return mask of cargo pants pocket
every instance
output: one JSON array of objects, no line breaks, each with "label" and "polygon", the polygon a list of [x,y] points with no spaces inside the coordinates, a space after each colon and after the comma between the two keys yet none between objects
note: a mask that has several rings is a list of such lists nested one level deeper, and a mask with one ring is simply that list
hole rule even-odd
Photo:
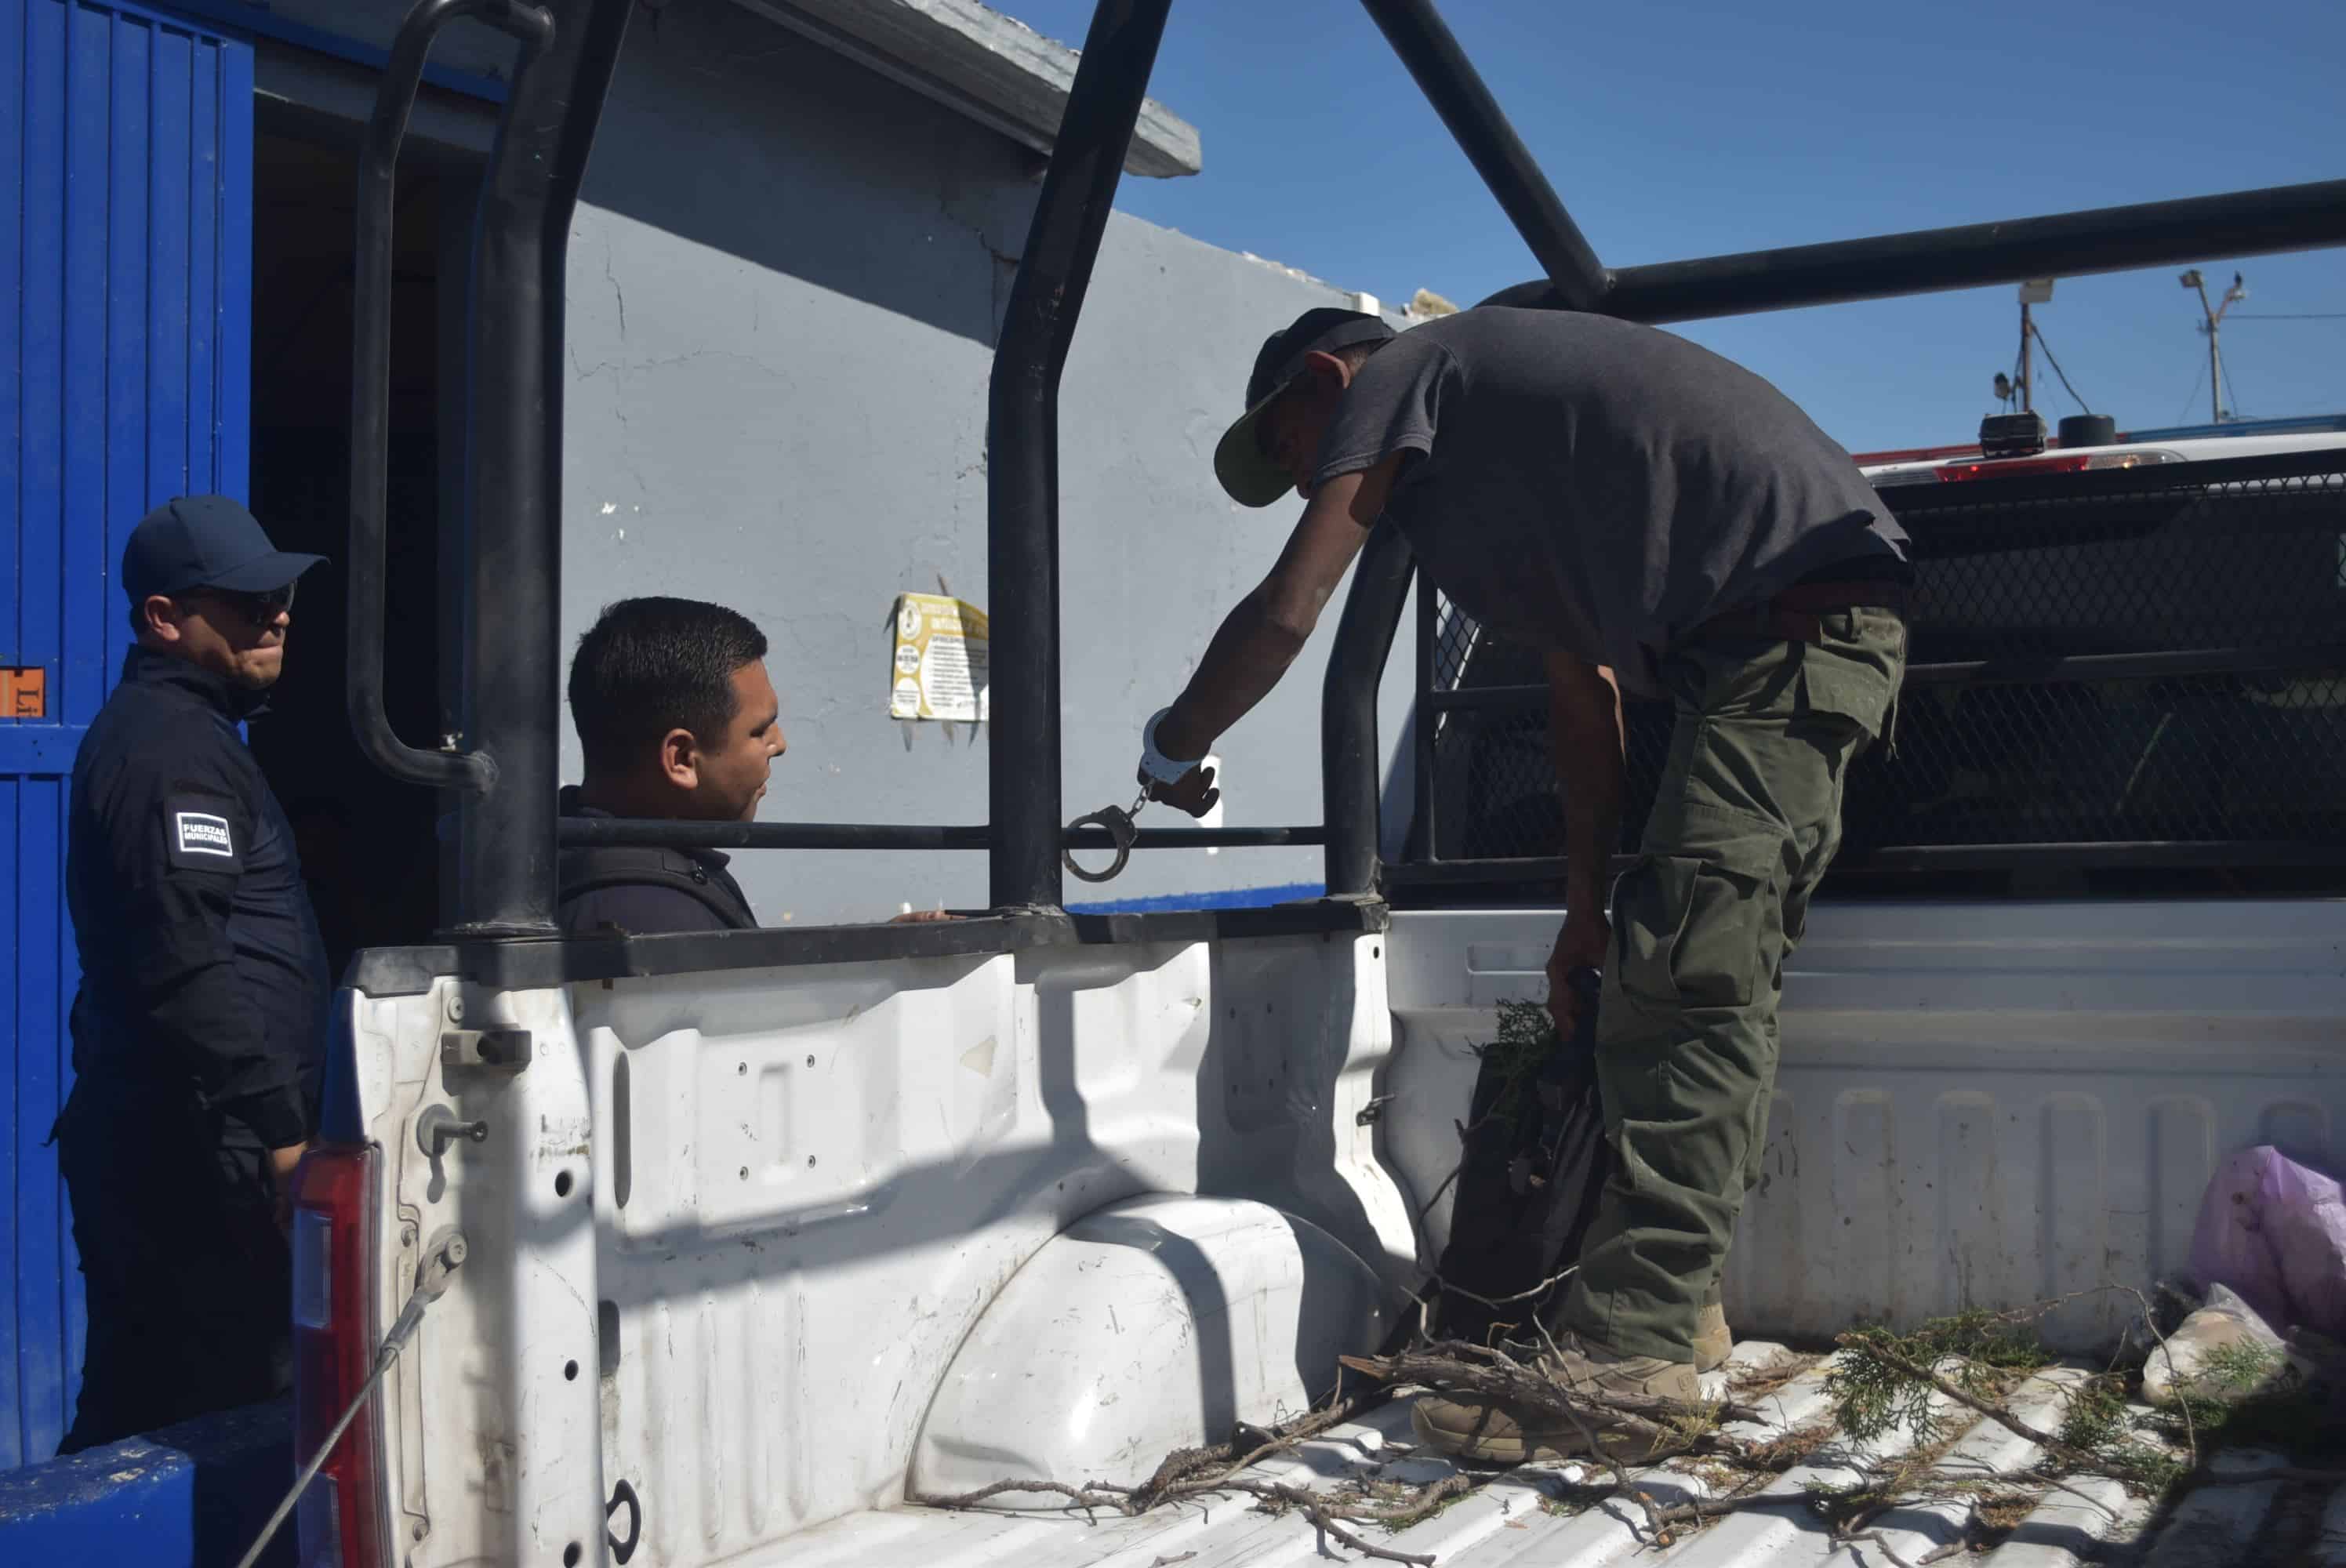
[{"label": "cargo pants pocket", "polygon": [[1883,736],[1889,728],[1903,677],[1907,627],[1902,618],[1893,611],[1862,607],[1828,613],[1820,618],[1821,642],[1802,649],[1794,712],[1800,715],[1830,715],[1852,723],[1863,735],[1857,748]]},{"label": "cargo pants pocket", "polygon": [[1616,962],[1623,992],[1645,1009],[1666,1012],[1685,1008],[1743,1008],[1754,1003],[1763,980],[1772,983],[1771,939],[1780,944],[1780,899],[1785,835],[1745,830],[1698,853],[1647,853],[1626,874],[1615,900]]}]

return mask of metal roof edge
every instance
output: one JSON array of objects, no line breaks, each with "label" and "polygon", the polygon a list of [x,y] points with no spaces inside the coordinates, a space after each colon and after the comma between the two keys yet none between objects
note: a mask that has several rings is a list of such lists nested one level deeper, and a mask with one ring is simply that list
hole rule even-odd
[{"label": "metal roof edge", "polygon": [[[1038,152],[1049,152],[1066,104],[1079,53],[976,0],[733,0],[737,5],[813,40]],[[1144,101],[1124,166],[1128,175],[1169,178],[1198,174],[1202,167],[1201,141],[1196,128],[1151,98]]]}]

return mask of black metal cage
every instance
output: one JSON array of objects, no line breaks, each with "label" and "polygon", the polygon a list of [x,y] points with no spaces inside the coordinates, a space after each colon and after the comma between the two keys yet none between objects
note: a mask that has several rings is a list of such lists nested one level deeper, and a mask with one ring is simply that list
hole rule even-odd
[{"label": "black metal cage", "polygon": [[[453,797],[460,861],[454,932],[490,942],[553,936],[556,846],[581,840],[677,843],[678,824],[556,822],[563,304],[570,216],[635,0],[420,0],[396,37],[360,168],[349,699],[363,749],[388,771]],[[2247,843],[2334,849],[2337,669],[2319,621],[2319,550],[2336,473],[2243,473],[2239,509],[2202,485],[2130,474],[2083,513],[2004,487],[1901,498],[1932,555],[1900,753],[1852,809],[1873,858],[2007,845],[2056,832],[2107,848],[2129,833],[2218,858]],[[1061,826],[1056,406],[1058,382],[1172,0],[1103,0],[1096,8],[1024,248],[993,373],[988,451],[993,676],[989,823],[979,827],[764,823],[687,832],[708,843],[987,850],[996,910],[1056,909],[1062,846],[1106,840]],[[1546,273],[1508,300],[1660,321],[2346,242],[2346,180],[1618,270],[1601,264],[1429,0],[1362,1]],[[484,186],[474,242],[466,507],[443,558],[466,560],[457,732],[429,751],[403,745],[384,718],[381,609],[391,175],[432,36],[455,18],[482,20],[524,40]],[[1518,874],[1536,866],[1556,807],[1535,785],[1535,718],[1504,691],[1525,678],[1430,602],[1422,641],[1417,855],[1390,871],[1402,881],[1486,860]],[[1381,889],[1375,687],[1408,596],[1408,551],[1382,529],[1357,567],[1327,679],[1321,744],[1325,819],[1320,827],[1150,831],[1137,846],[1324,842],[1331,898]],[[2074,775],[2060,798],[2002,777],[2058,754]],[[1631,760],[1650,790],[1655,715],[1638,715]]]},{"label": "black metal cage", "polygon": [[[2346,842],[2346,453],[2168,463],[2147,452],[2135,466],[2094,473],[1898,485],[1883,493],[1912,537],[1918,577],[1910,611],[1910,665],[1893,733],[1851,770],[1841,874],[2066,868],[2272,868],[2340,863]],[[1424,596],[1418,616],[1420,738],[1409,850],[1395,881],[1543,881],[1559,875],[1563,810],[1534,657],[1489,637],[1437,594]],[[1621,850],[1637,847],[1666,759],[1673,716],[1667,702],[1626,704],[1628,774]]]}]

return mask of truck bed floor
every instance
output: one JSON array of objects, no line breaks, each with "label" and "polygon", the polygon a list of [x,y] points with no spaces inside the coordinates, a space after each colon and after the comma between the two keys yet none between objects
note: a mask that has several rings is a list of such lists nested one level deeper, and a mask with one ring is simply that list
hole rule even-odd
[{"label": "truck bed floor", "polygon": [[[1352,1526],[1362,1538],[1398,1553],[1431,1554],[1440,1568],[1600,1568],[1630,1563],[1683,1568],[1797,1568],[1841,1561],[1863,1568],[1912,1564],[1964,1537],[1973,1505],[1964,1498],[1902,1504],[1870,1522],[1897,1558],[1870,1541],[1837,1543],[1810,1499],[1813,1489],[1854,1483],[1859,1461],[1893,1458],[1905,1445],[1891,1439],[1863,1449],[1831,1432],[1821,1361],[1762,1396],[1739,1395],[1769,1414],[1766,1422],[1730,1424],[1729,1432],[1761,1440],[1800,1433],[1821,1439],[1804,1462],[1764,1487],[1781,1505],[1745,1509],[1658,1546],[1637,1509],[1617,1500],[1586,1507],[1566,1499],[1584,1475],[1579,1466],[1546,1464],[1500,1471],[1434,1516],[1394,1533],[1372,1525]],[[1235,1495],[1159,1508],[1139,1517],[903,1507],[845,1516],[794,1538],[780,1554],[791,1568],[1262,1568],[1362,1560],[1331,1539],[1323,1553],[1308,1518],[1260,1512],[1251,1496]],[[2346,1488],[2278,1482],[2199,1488],[2166,1510],[2109,1481],[2087,1476],[2050,1491],[2006,1533],[1980,1552],[1959,1546],[1939,1560],[1992,1568],[2074,1568],[2085,1564],[2190,1568],[2199,1564],[2274,1564],[2278,1568],[2346,1568]],[[1417,1484],[1452,1473],[1451,1461],[1416,1448],[1404,1398],[1254,1468],[1250,1476],[1321,1489],[1378,1479]],[[2034,1461],[2035,1447],[1984,1419],[1961,1432],[1939,1462],[1942,1472],[2009,1476]],[[2078,1368],[2053,1368],[2035,1375],[2009,1397],[2010,1409],[2038,1424],[2057,1424],[2065,1390],[2086,1374]],[[1637,1472],[1656,1502],[1666,1505],[1710,1495],[1699,1462],[1678,1462]],[[1785,1363],[1782,1347],[1746,1341],[1727,1369],[1731,1376]],[[2218,1471],[2280,1464],[2280,1456],[2243,1451],[2218,1456]]]}]

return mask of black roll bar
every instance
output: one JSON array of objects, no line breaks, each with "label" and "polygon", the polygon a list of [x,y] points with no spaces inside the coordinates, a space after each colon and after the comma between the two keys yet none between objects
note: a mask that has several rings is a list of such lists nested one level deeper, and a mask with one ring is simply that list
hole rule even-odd
[{"label": "black roll bar", "polygon": [[[551,933],[556,842],[987,848],[995,907],[1056,907],[1061,896],[1059,849],[1107,843],[1106,833],[1062,829],[1058,635],[1056,401],[1059,382],[1171,0],[1101,0],[1096,8],[1012,290],[990,385],[988,562],[994,626],[989,829],[557,822],[556,809],[563,297],[568,225],[633,0],[421,0],[394,41],[361,169],[354,425],[350,710],[365,754],[395,778],[459,789],[457,928],[474,937]],[[2346,243],[2346,180],[1606,271],[1428,0],[1362,1],[1549,276],[1484,301],[1576,308],[1653,322],[2137,267],[2218,254],[2244,255]],[[474,250],[464,627],[464,730],[437,753],[404,747],[391,731],[382,702],[391,175],[432,33],[459,15],[499,25],[525,41],[479,209]],[[1406,544],[1388,532],[1364,547],[1332,648],[1322,719],[1324,829],[1144,830],[1136,848],[1325,841],[1331,894],[1372,893],[1379,884],[1376,690],[1413,575]],[[1466,869],[1402,866],[1386,871],[1413,881]],[[496,613],[483,615],[483,584],[495,584]]]},{"label": "black roll bar", "polygon": [[1321,727],[1323,820],[1326,826],[1325,891],[1329,898],[1371,896],[1378,890],[1381,780],[1377,730],[1377,703],[1384,667],[1415,572],[1414,555],[1397,525],[1385,520],[1375,525],[1356,563],[1323,681]]},{"label": "black roll bar", "polygon": [[[2042,871],[2108,871],[2237,870],[2248,868],[2325,868],[2346,865],[2346,844],[2309,840],[2218,840],[2050,841],[2013,844],[1882,846],[1867,850],[1860,861],[1836,867],[1833,876],[1843,881],[1878,877],[1882,873],[1960,871],[2010,872],[2017,862]],[[1568,867],[1564,857],[1478,858],[1392,864],[1384,869],[1384,883],[1391,889],[1475,887],[1479,897],[1513,896],[1563,881]],[[1608,860],[1608,877],[1634,868],[1636,856],[1615,855]]]},{"label": "black roll bar", "polygon": [[1547,274],[1546,290],[1566,309],[1600,310],[1609,280],[1603,266],[1430,0],[1362,0],[1365,7]]},{"label": "black roll bar", "polygon": [[1664,322],[2000,284],[2048,276],[2075,277],[2219,256],[2239,257],[2346,243],[2346,179],[1991,222],[1621,269],[1612,272],[1597,305],[1582,307],[1545,279],[1515,286],[1482,302],[1558,308],[1588,308],[1628,321]]},{"label": "black roll bar", "polygon": [[461,596],[466,667],[464,731],[496,766],[488,789],[459,799],[454,926],[469,935],[546,935],[555,932],[563,416],[563,350],[568,237],[581,179],[635,0],[558,0],[552,44],[525,57],[515,76],[481,195],[473,248],[466,518],[467,568]]},{"label": "black roll bar", "polygon": [[988,436],[988,592],[991,601],[991,734],[989,738],[990,900],[995,908],[1056,908],[1062,899],[1057,402],[1061,377],[1169,8],[1170,0],[1104,0],[1095,10],[1014,282],[991,376]]},{"label": "black roll bar", "polygon": [[[2346,667],[2346,644],[2333,643],[2291,647],[2234,647],[2115,654],[2029,657],[1909,665],[1902,673],[1905,687],[2011,685],[2175,678],[2224,675],[2305,673]],[[1548,687],[1535,683],[1422,691],[1419,701],[1426,713],[1534,711],[1545,705],[1550,694]]]},{"label": "black roll bar", "polygon": [[[627,846],[673,848],[934,850],[989,850],[994,840],[987,825],[915,825],[840,823],[723,822],[570,817],[560,820],[557,837],[563,846]],[[1326,830],[1317,826],[1141,829],[1129,847],[1137,850],[1317,846],[1328,840]],[[1110,849],[1115,843],[1107,829],[1087,827],[1060,830],[1060,846],[1068,849]]]},{"label": "black roll bar", "polygon": [[354,242],[354,325],[349,536],[346,705],[361,752],[388,775],[403,782],[482,792],[495,780],[495,765],[487,752],[454,746],[426,751],[402,743],[391,725],[384,701],[388,451],[396,164],[432,43],[441,28],[455,19],[475,19],[518,40],[525,62],[552,41],[554,23],[547,10],[515,0],[422,0],[405,18],[394,37],[359,158]]}]

